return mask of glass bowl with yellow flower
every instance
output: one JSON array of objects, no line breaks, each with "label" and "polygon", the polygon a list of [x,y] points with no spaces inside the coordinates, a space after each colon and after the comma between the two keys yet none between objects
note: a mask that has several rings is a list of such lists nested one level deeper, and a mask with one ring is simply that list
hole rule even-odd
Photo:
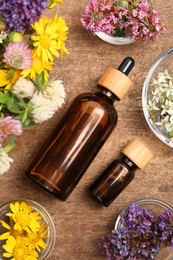
[{"label": "glass bowl with yellow flower", "polygon": [[36,259],[43,260],[47,259],[50,255],[54,246],[55,240],[55,227],[51,217],[47,210],[38,203],[34,201],[30,200],[14,200],[0,205],[0,259],[27,260],[38,260]]}]

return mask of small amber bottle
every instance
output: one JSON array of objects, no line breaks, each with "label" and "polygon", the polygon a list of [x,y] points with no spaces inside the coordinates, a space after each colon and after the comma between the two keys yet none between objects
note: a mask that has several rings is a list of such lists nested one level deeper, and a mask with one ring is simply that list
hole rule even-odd
[{"label": "small amber bottle", "polygon": [[68,197],[79,181],[111,133],[114,129],[117,123],[117,113],[113,105],[115,100],[121,100],[132,84],[130,80],[127,76],[134,65],[134,60],[128,56],[120,65],[117,69],[109,68],[101,78],[98,83],[98,92],[94,94],[92,93],[85,93],[76,97],[69,108],[66,113],[35,157],[26,170],[26,175],[41,187],[59,199],[64,200]]},{"label": "small amber bottle", "polygon": [[153,155],[151,151],[137,138],[134,138],[122,151],[122,157],[118,160],[114,160],[105,170],[95,181],[90,187],[89,190],[92,195],[95,199],[101,203],[107,208],[113,201],[133,179],[135,175],[135,170],[139,168],[139,169],[143,169],[148,162],[152,159]]}]

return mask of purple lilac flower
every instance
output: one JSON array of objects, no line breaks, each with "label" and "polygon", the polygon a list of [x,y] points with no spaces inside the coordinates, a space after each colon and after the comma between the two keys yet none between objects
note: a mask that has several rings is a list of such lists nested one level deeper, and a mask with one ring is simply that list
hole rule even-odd
[{"label": "purple lilac flower", "polygon": [[101,237],[99,243],[103,248],[104,253],[108,260],[125,260],[123,259],[132,260],[145,260],[155,259],[159,251],[161,246],[168,246],[173,248],[173,210],[168,210],[166,211],[158,217],[152,212],[146,209],[142,209],[136,204],[130,204],[127,209],[120,214],[120,228],[117,230],[113,230],[110,235]]},{"label": "purple lilac flower", "polygon": [[37,20],[39,19],[47,5],[49,1],[50,0],[1,0],[0,9],[0,14],[2,18],[2,20],[6,25],[6,29],[8,30],[12,30],[22,32],[26,30],[30,29],[31,24],[32,24]]},{"label": "purple lilac flower", "polygon": [[132,260],[146,260],[155,259],[156,256],[160,249],[159,243],[155,240],[151,240],[151,237],[147,238],[147,235],[146,237],[142,237],[136,232],[129,230],[128,229],[123,227],[124,228],[122,228],[118,230],[112,230],[111,234],[110,235],[101,237],[99,241],[99,244],[103,247],[104,253],[108,260],[125,260],[123,259]]},{"label": "purple lilac flower", "polygon": [[138,205],[133,203],[134,204],[130,204],[126,210],[122,212],[120,216],[121,218],[121,223],[124,227],[132,229],[134,228],[136,229],[138,228],[142,234],[143,233],[147,231],[148,233],[152,227],[153,223],[155,223],[157,218],[154,213],[144,208],[144,209],[139,208],[139,206]]},{"label": "purple lilac flower", "polygon": [[171,210],[166,210],[164,213],[159,216],[158,221],[158,226],[160,234],[160,242],[162,246],[168,246],[172,248],[173,250],[173,211]]},{"label": "purple lilac flower", "polygon": [[126,229],[123,229],[119,230],[112,230],[111,234],[106,237],[104,236],[100,238],[99,243],[103,248],[104,249],[104,253],[108,260],[120,260],[128,256],[128,253],[130,249],[130,245],[129,241],[130,239],[128,231]]},{"label": "purple lilac flower", "polygon": [[7,137],[12,135],[13,136],[17,136],[21,135],[22,131],[22,126],[20,121],[18,120],[13,119],[11,116],[8,116],[6,117],[0,121],[0,141],[2,144],[3,139]]}]

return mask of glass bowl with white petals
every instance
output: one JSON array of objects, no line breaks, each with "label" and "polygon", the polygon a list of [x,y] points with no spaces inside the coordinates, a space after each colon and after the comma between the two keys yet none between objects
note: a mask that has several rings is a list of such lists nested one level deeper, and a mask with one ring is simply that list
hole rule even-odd
[{"label": "glass bowl with white petals", "polygon": [[52,251],[54,247],[56,235],[55,228],[53,221],[49,213],[43,206],[33,200],[24,200],[13,200],[0,205],[0,260],[13,259],[21,259],[46,260],[50,256]]},{"label": "glass bowl with white petals", "polygon": [[155,61],[151,67],[148,73],[144,82],[142,94],[142,103],[144,115],[149,126],[155,135],[164,143],[172,148],[173,148],[173,48],[169,48],[169,49],[160,55]]}]

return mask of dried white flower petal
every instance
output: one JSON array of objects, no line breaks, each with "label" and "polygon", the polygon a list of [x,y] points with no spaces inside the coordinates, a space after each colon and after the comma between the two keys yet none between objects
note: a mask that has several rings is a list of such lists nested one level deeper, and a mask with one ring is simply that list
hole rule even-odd
[{"label": "dried white flower petal", "polygon": [[33,97],[30,101],[30,102],[32,105],[32,111],[33,121],[36,123],[41,123],[46,120],[52,117],[57,109],[58,108],[56,104],[50,99],[45,98],[42,94],[37,92],[38,93],[35,93]]},{"label": "dried white flower petal", "polygon": [[33,83],[31,81],[27,80],[24,78],[20,77],[18,81],[13,85],[12,91],[17,97],[22,98],[31,98],[33,96],[35,88]]},{"label": "dried white flower petal", "polygon": [[47,87],[43,93],[43,96],[46,98],[50,99],[55,102],[58,107],[61,107],[64,102],[65,96],[66,98],[66,94],[64,88],[64,87],[61,80],[54,80],[56,81],[49,82],[48,86]]},{"label": "dried white flower petal", "polygon": [[9,170],[10,166],[10,165],[13,161],[13,159],[8,156],[8,155],[1,146],[0,144],[0,175],[2,175]]}]

